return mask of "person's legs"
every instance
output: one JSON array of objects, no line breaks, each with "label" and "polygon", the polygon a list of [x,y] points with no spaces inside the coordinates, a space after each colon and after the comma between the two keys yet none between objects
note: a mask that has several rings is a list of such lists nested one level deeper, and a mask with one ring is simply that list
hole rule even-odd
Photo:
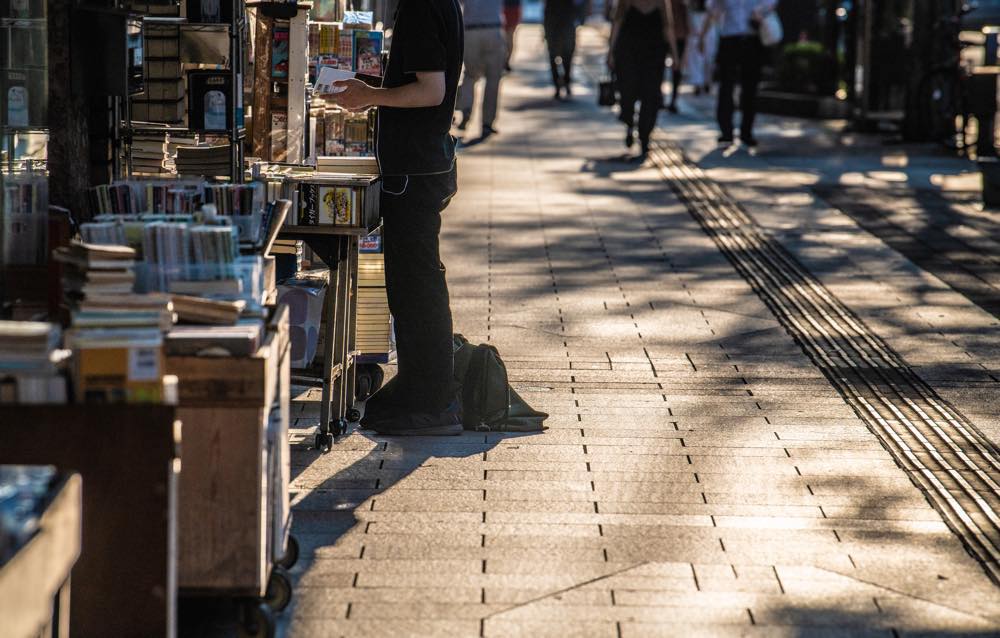
[{"label": "person's legs", "polygon": [[475,95],[475,87],[478,81],[484,74],[484,65],[482,41],[481,34],[483,30],[473,29],[466,32],[465,36],[464,57],[464,73],[462,82],[459,88],[456,103],[456,107],[461,113],[460,129],[464,129],[470,119],[473,108]]},{"label": "person's legs", "polygon": [[744,142],[752,145],[756,143],[753,132],[756,110],[757,95],[760,78],[763,53],[763,47],[757,37],[749,37],[744,39],[741,57],[741,96],[740,100],[741,116],[740,137]]},{"label": "person's legs", "polygon": [[662,86],[666,55],[665,47],[659,46],[644,54],[638,68],[641,75],[639,79],[640,87],[639,91],[640,107],[638,123],[638,132],[642,155],[646,155],[648,151],[651,135],[656,123],[658,112],[663,103]]},{"label": "person's legs", "polygon": [[635,125],[635,104],[639,97],[639,71],[636,66],[636,57],[632,46],[621,45],[614,51],[615,67],[615,82],[619,95],[619,114],[618,119],[628,127],[626,138],[626,147],[632,146],[633,136],[632,131]]},{"label": "person's legs", "polygon": [[[454,394],[452,343],[452,319],[444,268],[439,253],[440,212],[446,207],[455,191],[455,172],[443,175],[384,178],[381,202],[387,298],[395,324],[398,367],[398,379],[393,382],[393,404],[399,410],[412,413],[441,413],[450,404]],[[386,191],[403,193],[395,196]],[[377,404],[379,394],[372,396]]]},{"label": "person's legs", "polygon": [[576,26],[574,22],[569,23],[571,24],[565,26],[563,50],[562,54],[563,76],[564,86],[568,96],[571,92],[572,68],[573,58],[575,54],[576,40]]},{"label": "person's legs", "polygon": [[682,38],[677,40],[677,59],[673,61],[671,73],[672,87],[671,98],[669,108],[673,113],[677,111],[676,106],[679,92],[683,77],[683,70],[681,64],[685,57],[686,40]]},{"label": "person's legs", "polygon": [[483,30],[491,35],[492,46],[485,46],[483,65],[485,77],[485,83],[482,118],[484,135],[493,130],[493,125],[496,117],[498,104],[500,83],[505,62],[505,45],[503,32],[499,29],[495,31]]},{"label": "person's legs", "polygon": [[722,139],[731,140],[733,135],[734,93],[737,70],[740,64],[739,55],[739,37],[722,37],[719,44],[718,59],[720,82],[717,105],[717,119]]},{"label": "person's legs", "polygon": [[556,25],[547,18],[544,24],[544,31],[552,79],[555,90],[555,98],[559,100],[562,84],[559,72],[559,67],[558,63],[559,57],[559,31]]}]

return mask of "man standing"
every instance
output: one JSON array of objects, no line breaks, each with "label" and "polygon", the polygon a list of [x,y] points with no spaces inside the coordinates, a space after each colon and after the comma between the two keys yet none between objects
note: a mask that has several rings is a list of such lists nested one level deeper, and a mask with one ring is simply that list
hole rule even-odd
[{"label": "man standing", "polygon": [[733,143],[734,88],[739,75],[741,89],[740,98],[741,119],[740,132],[741,141],[749,147],[756,147],[757,141],[753,135],[753,127],[756,114],[756,98],[763,60],[763,47],[759,37],[758,26],[762,18],[775,8],[776,0],[709,0],[707,5],[708,15],[702,27],[699,40],[699,50],[704,53],[707,34],[714,23],[719,23],[720,36],[717,61],[719,67],[720,83],[717,107],[717,118],[721,134],[718,141],[724,144]]},{"label": "man standing", "polygon": [[465,44],[464,55],[465,71],[458,97],[458,108],[462,114],[458,129],[464,131],[472,114],[476,84],[480,78],[485,78],[485,86],[482,104],[482,140],[497,132],[494,127],[499,95],[499,87],[506,60],[506,44],[503,29],[502,0],[465,0],[464,7],[465,33]]},{"label": "man standing", "polygon": [[454,138],[450,134],[463,55],[463,21],[458,0],[400,0],[396,13],[387,64],[381,88],[371,87],[356,79],[334,83],[340,92],[330,96],[336,103],[352,111],[379,106],[376,152],[382,176],[380,210],[383,220],[383,235],[388,303],[395,322],[398,364],[398,376],[367,401],[364,425],[384,434],[413,435],[461,434],[462,426],[453,373],[452,320],[445,271],[439,255],[440,213],[447,207],[457,188]]}]

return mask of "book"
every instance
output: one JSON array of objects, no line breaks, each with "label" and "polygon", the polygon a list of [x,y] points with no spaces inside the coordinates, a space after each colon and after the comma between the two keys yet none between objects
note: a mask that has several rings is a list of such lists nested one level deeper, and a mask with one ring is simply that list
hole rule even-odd
[{"label": "book", "polygon": [[184,295],[173,295],[172,299],[173,307],[177,314],[178,320],[185,323],[231,325],[235,324],[246,306],[245,301],[219,301]]},{"label": "book", "polygon": [[81,270],[127,270],[134,266],[136,258],[136,250],[127,246],[100,244],[91,244],[75,241],[67,247],[58,247],[52,255],[55,260],[75,267]]},{"label": "book", "polygon": [[163,336],[159,327],[153,328],[74,328],[66,332],[66,343],[73,351],[73,379],[77,400],[88,402],[161,402],[163,386]]},{"label": "book", "polygon": [[289,28],[286,23],[282,26],[275,26],[273,33],[273,39],[271,57],[271,78],[287,78],[289,70]]},{"label": "book", "polygon": [[166,336],[166,350],[168,355],[181,356],[213,355],[220,356],[250,356],[257,352],[264,337],[264,322],[260,320],[249,320],[232,326],[175,326]]},{"label": "book", "polygon": [[232,74],[227,71],[205,70],[193,70],[188,72],[188,107],[189,129],[201,131],[227,131],[229,127],[229,110],[234,107],[232,103]]},{"label": "book", "polygon": [[357,197],[357,191],[350,187],[320,187],[318,206],[319,211],[318,224],[329,224],[345,226],[354,225],[356,219]]},{"label": "book", "polygon": [[352,69],[358,73],[378,77],[382,77],[382,58],[383,36],[381,31],[359,30],[353,30],[353,50]]}]

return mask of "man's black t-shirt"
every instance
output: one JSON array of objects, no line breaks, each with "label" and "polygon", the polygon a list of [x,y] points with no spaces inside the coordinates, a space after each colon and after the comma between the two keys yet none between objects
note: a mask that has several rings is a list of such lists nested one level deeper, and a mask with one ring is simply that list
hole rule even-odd
[{"label": "man's black t-shirt", "polygon": [[416,81],[415,73],[441,71],[445,73],[445,98],[439,106],[418,108],[401,108],[379,107],[379,125],[376,151],[382,175],[416,175],[448,172],[453,168],[455,159],[454,140],[450,135],[459,79],[463,62],[464,28],[458,0],[400,0],[396,13],[387,65],[381,86],[392,89]]}]

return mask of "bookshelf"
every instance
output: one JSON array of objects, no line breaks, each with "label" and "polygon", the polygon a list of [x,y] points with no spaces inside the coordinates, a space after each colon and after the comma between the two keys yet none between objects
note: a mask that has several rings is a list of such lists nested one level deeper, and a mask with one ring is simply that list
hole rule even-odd
[{"label": "bookshelf", "polygon": [[244,182],[244,142],[246,135],[244,116],[244,67],[248,55],[246,35],[249,25],[244,0],[221,0],[224,4],[216,16],[206,16],[194,12],[195,3],[187,3],[187,16],[171,15],[148,15],[143,17],[144,69],[145,86],[143,94],[132,98],[123,126],[124,156],[123,168],[114,174],[115,179],[132,178],[134,163],[132,142],[137,134],[170,134],[185,138],[197,135],[215,135],[225,137],[229,147],[229,165],[227,178],[234,183]]}]

